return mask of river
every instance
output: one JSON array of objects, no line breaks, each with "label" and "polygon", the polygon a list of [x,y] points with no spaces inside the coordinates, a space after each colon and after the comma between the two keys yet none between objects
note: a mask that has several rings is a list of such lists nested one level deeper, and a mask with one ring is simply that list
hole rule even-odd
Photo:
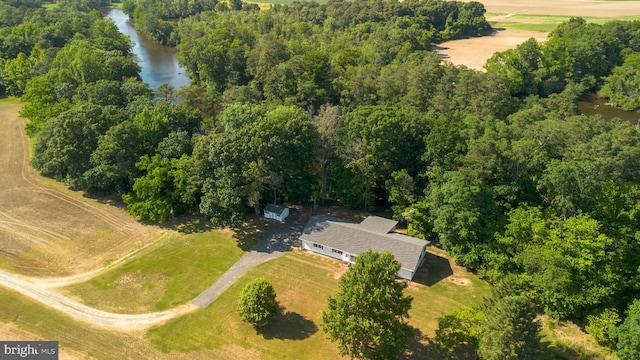
[{"label": "river", "polygon": [[105,17],[113,20],[121,33],[128,35],[134,44],[132,51],[138,58],[138,63],[141,68],[141,76],[143,81],[149,84],[151,88],[156,89],[162,84],[168,84],[175,89],[190,85],[190,80],[185,74],[185,69],[179,65],[176,55],[177,50],[173,48],[159,45],[153,42],[143,34],[139,33],[130,23],[128,17],[119,9],[110,8],[105,10]]},{"label": "river", "polygon": [[598,114],[603,116],[606,120],[610,120],[614,118],[619,118],[622,120],[630,122],[633,125],[640,125],[640,112],[627,111],[625,110],[613,107],[607,104],[607,99],[601,98],[594,94],[587,94],[582,96],[578,102],[578,107],[581,112],[586,115],[594,115]]}]

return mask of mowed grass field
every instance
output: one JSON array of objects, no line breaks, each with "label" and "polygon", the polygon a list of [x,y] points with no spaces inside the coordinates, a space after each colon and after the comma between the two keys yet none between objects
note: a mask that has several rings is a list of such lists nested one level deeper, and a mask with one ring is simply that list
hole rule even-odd
[{"label": "mowed grass field", "polygon": [[[338,277],[344,270],[344,266],[339,262],[305,252],[294,252],[256,267],[245,274],[228,290],[207,308],[191,313],[148,331],[146,338],[159,349],[167,353],[196,351],[207,349],[213,351],[216,359],[258,358],[263,359],[338,359],[337,345],[328,341],[326,335],[321,329],[321,318],[328,296],[333,295],[338,291]],[[445,356],[431,343],[437,326],[437,317],[458,307],[479,301],[490,292],[489,286],[462,269],[452,274],[459,280],[464,279],[464,285],[448,280],[452,273],[447,260],[431,253],[418,283],[411,283],[406,293],[414,298],[409,321],[416,334],[416,341],[412,342],[410,357],[419,359]],[[243,287],[256,277],[263,277],[272,282],[284,314],[264,329],[256,332],[251,325],[242,322],[236,313],[237,299]]]},{"label": "mowed grass field", "polygon": [[[331,259],[304,252],[293,252],[255,267],[245,274],[228,290],[208,307],[183,316],[146,331],[122,332],[98,328],[70,318],[13,292],[0,288],[0,302],[3,306],[0,316],[0,339],[50,339],[60,341],[62,359],[72,358],[127,359],[340,359],[336,344],[329,341],[321,328],[321,314],[326,308],[326,298],[338,292],[338,278],[345,270],[344,265]],[[479,301],[490,293],[490,288],[478,278],[444,258],[441,253],[431,251],[415,283],[411,283],[406,293],[414,298],[409,320],[416,336],[410,347],[409,359],[466,359],[462,355],[443,352],[432,342],[439,316],[456,308]],[[281,317],[258,333],[249,324],[242,322],[236,312],[237,298],[242,288],[250,281],[262,276],[272,282],[283,311]],[[591,345],[591,340],[574,325],[555,322],[555,333],[545,325],[546,339],[556,347],[564,359],[579,358],[601,359],[608,356]]]},{"label": "mowed grass field", "polygon": [[[255,267],[245,274],[228,290],[208,307],[173,320],[144,332],[123,332],[101,329],[70,318],[10,291],[0,288],[0,303],[4,304],[0,316],[0,335],[23,332],[35,338],[58,340],[65,356],[65,351],[80,358],[119,359],[125,358],[155,359],[340,359],[336,344],[329,341],[321,328],[321,314],[326,308],[326,298],[338,292],[338,276],[346,270],[342,263],[305,252],[294,252]],[[409,323],[415,328],[416,340],[411,344],[412,358],[421,359],[441,355],[431,342],[437,323],[437,317],[460,306],[479,301],[489,293],[489,287],[474,276],[454,267],[453,274],[446,259],[431,253],[418,283],[412,283],[405,293],[414,297]],[[258,332],[250,325],[241,321],[236,312],[237,298],[244,285],[258,277],[264,277],[272,282],[283,310],[282,316],[262,331]],[[449,281],[450,276],[467,280],[464,285]]]},{"label": "mowed grass field", "polygon": [[173,231],[156,243],[146,248],[112,269],[83,283],[70,286],[64,289],[65,294],[76,299],[86,305],[110,312],[127,313],[142,313],[166,310],[183,304],[192,300],[216,280],[243,255],[244,251],[239,248],[233,232],[229,230],[215,230],[190,234]]},{"label": "mowed grass field", "polygon": [[[522,14],[507,14],[487,13],[486,17],[491,20],[492,27],[499,28],[545,32],[550,32],[562,23],[570,20],[572,16],[550,15]],[[582,17],[588,22],[600,24],[615,20],[626,21],[635,21],[640,20],[640,15],[635,15],[612,17],[596,17],[594,16]]]}]

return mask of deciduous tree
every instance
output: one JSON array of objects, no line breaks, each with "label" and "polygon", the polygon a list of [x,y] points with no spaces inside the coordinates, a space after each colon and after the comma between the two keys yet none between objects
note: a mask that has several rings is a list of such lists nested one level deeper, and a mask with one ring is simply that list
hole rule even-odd
[{"label": "deciduous tree", "polygon": [[407,286],[406,282],[397,281],[396,276],[401,265],[390,252],[380,253],[369,250],[358,255],[355,262],[340,280],[340,292],[328,300],[328,311],[323,312],[323,329],[332,341],[338,341],[340,354],[363,359],[393,359],[405,349],[412,334],[411,328],[406,322],[413,297],[403,295],[403,291]]},{"label": "deciduous tree", "polygon": [[622,324],[610,331],[612,338],[617,339],[617,351],[616,353],[621,360],[634,360],[640,358],[640,300],[634,300],[627,310],[625,319]]},{"label": "deciduous tree", "polygon": [[275,318],[279,311],[279,304],[276,299],[276,294],[271,283],[267,280],[263,278],[258,278],[247,284],[242,291],[239,298],[237,310],[243,321],[251,323],[256,328],[266,325]]}]

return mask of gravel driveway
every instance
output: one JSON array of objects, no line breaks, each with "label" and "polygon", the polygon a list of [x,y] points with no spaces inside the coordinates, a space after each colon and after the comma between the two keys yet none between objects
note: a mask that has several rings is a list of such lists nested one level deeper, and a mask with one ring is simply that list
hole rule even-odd
[{"label": "gravel driveway", "polygon": [[270,231],[256,244],[252,250],[248,252],[230,268],[213,284],[197,297],[193,300],[192,304],[202,307],[206,307],[225,291],[241,276],[252,267],[267,261],[278,257],[291,250],[292,246],[299,246],[299,238],[306,222],[290,220],[285,223],[276,225],[276,227]]}]

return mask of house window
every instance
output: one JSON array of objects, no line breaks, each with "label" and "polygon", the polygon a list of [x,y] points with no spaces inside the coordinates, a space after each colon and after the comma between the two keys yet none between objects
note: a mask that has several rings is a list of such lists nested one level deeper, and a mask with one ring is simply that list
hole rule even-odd
[{"label": "house window", "polygon": [[341,251],[336,249],[332,249],[332,253],[336,253],[341,255],[344,253]]},{"label": "house window", "polygon": [[325,248],[323,246],[323,245],[318,244],[314,243],[313,242],[313,247],[321,249]]}]

